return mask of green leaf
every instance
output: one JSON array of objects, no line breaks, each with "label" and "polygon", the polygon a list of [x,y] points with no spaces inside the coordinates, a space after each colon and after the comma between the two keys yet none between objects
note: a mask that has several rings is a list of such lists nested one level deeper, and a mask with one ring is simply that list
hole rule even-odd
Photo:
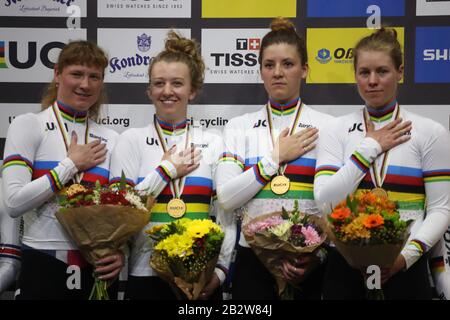
[{"label": "green leaf", "polygon": [[121,176],[119,187],[120,190],[125,190],[126,186],[126,177],[123,170],[122,169]]}]

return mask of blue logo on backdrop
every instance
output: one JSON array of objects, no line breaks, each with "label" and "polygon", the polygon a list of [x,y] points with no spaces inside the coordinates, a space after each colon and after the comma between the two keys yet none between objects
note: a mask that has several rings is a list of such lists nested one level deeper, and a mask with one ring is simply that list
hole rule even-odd
[{"label": "blue logo on backdrop", "polygon": [[415,66],[415,83],[450,83],[450,27],[418,27],[416,30]]},{"label": "blue logo on backdrop", "polygon": [[141,52],[145,52],[149,50],[151,46],[151,36],[149,36],[144,33],[140,36],[138,34],[137,38],[137,42],[138,48]]},{"label": "blue logo on backdrop", "polygon": [[319,49],[316,57],[316,59],[319,63],[324,64],[328,63],[332,58],[329,50],[325,48]]},{"label": "blue logo on backdrop", "polygon": [[380,7],[382,17],[393,16],[404,16],[405,4],[405,0],[336,0],[332,1],[328,0],[308,0],[307,5],[307,17],[366,17],[371,15],[367,13],[367,8],[372,5],[376,5]]}]

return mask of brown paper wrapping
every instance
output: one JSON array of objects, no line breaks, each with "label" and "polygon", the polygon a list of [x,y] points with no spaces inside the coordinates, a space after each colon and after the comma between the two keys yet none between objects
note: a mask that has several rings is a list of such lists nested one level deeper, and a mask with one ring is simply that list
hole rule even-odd
[{"label": "brown paper wrapping", "polygon": [[[211,278],[218,260],[218,255],[207,263],[206,268],[198,274],[194,274],[186,270],[180,270],[180,274],[176,276],[158,252],[153,252],[149,264],[157,273],[160,277],[170,284],[177,296],[181,300],[185,298],[179,293],[178,289],[182,291],[189,300],[197,300],[202,290]],[[187,275],[191,278],[195,278],[195,281],[190,282],[183,278],[182,274]],[[175,283],[176,288],[173,287]]]},{"label": "brown paper wrapping", "polygon": [[336,238],[330,223],[324,219],[325,226],[325,230],[331,242],[333,242],[339,252],[345,259],[350,266],[356,269],[364,269],[371,265],[376,265],[380,267],[388,268],[392,267],[395,261],[405,244],[409,235],[408,231],[403,242],[399,244],[383,244],[361,245],[346,243]]},{"label": "brown paper wrapping", "polygon": [[[322,237],[322,242],[316,245],[305,247],[294,246],[294,245],[286,241],[279,239],[274,236],[270,237],[257,233],[252,235],[248,231],[247,227],[249,224],[264,220],[272,216],[281,216],[282,212],[275,212],[256,217],[246,222],[243,228],[243,233],[246,240],[259,259],[275,278],[277,285],[279,295],[281,296],[286,287],[286,281],[284,278],[280,269],[281,264],[280,260],[284,259],[288,260],[292,260],[296,258],[301,254],[314,252],[325,240],[326,236],[324,231]],[[323,220],[319,217],[311,215],[310,218],[311,223],[323,230],[324,226]]]},{"label": "brown paper wrapping", "polygon": [[55,214],[58,220],[73,240],[84,257],[90,264],[94,264],[97,260],[109,255],[113,254],[120,250],[129,238],[144,228],[148,222],[150,217],[150,213],[142,210],[126,206],[110,205],[96,205],[74,208],[64,208]]}]

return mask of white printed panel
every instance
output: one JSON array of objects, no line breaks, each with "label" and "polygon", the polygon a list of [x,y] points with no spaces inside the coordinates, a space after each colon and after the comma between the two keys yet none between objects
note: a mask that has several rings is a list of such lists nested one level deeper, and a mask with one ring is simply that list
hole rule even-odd
[{"label": "white printed panel", "polygon": [[0,16],[28,16],[51,17],[86,17],[86,6],[87,0],[15,0],[0,0]]},{"label": "white printed panel", "polygon": [[[450,105],[401,105],[401,108],[404,108],[409,111],[415,113],[424,117],[429,118],[443,125],[445,128],[450,130]],[[317,110],[337,117],[345,115],[354,112],[363,108],[363,105],[312,105],[312,107]]]},{"label": "white printed panel", "polygon": [[[38,28],[0,28],[0,82],[50,82],[53,77],[53,64],[57,62],[58,55],[65,44],[72,40],[86,40],[86,29],[60,29]],[[5,54],[2,58],[2,50]]]},{"label": "white printed panel", "polygon": [[260,43],[262,38],[269,30],[267,29],[203,29],[201,45],[202,47],[202,56],[204,57],[206,66],[205,77],[205,83],[261,83],[258,60]]},{"label": "white printed panel", "polygon": [[[112,83],[148,83],[148,67],[151,59],[164,49],[164,42],[170,29],[98,29],[98,43],[107,53],[109,60],[109,64],[105,73],[105,82]],[[177,29],[176,31],[185,37],[190,38],[190,29]]]},{"label": "white printed panel", "polygon": [[40,112],[41,108],[39,104],[24,104],[16,103],[12,104],[0,103],[0,138],[5,138],[7,135],[7,131],[11,122],[17,116],[22,114],[31,113],[35,113]]},{"label": "white printed panel", "polygon": [[[227,122],[232,118],[250,112],[258,111],[262,106],[256,105],[191,105],[188,108],[188,119],[196,125],[201,127],[206,130],[221,131]],[[148,125],[153,118],[155,110],[153,105],[133,105],[111,104],[106,106],[102,112],[101,123],[121,133],[128,128],[137,127],[143,127]]]},{"label": "white printed panel", "polygon": [[419,16],[435,16],[450,15],[450,1],[440,0],[416,0],[416,15]]},{"label": "white printed panel", "polygon": [[97,0],[98,13],[98,17],[124,17],[165,18],[191,18],[191,0]]}]

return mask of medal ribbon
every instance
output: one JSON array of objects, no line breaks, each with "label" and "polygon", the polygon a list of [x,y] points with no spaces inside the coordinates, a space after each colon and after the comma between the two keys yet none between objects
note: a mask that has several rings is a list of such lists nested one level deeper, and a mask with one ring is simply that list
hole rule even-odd
[{"label": "medal ribbon", "polygon": [[[172,187],[173,192],[172,194],[174,198],[180,198],[182,194],[184,188],[186,177],[187,176],[185,176],[180,179],[175,179],[175,181],[171,180],[170,182]],[[163,135],[162,130],[157,120],[156,113],[154,116],[154,123],[155,129],[157,133],[159,141],[163,151],[163,153],[167,153],[168,147],[166,141]],[[189,140],[189,123],[187,123],[186,132],[185,149],[187,148]]]},{"label": "medal ribbon", "polygon": [[[386,176],[387,160],[390,149],[383,154],[383,157],[382,164],[380,172],[378,171],[376,163],[376,159],[375,162],[374,160],[370,168],[371,173],[373,178],[373,182],[376,188],[381,188],[383,183]],[[372,120],[370,120],[370,116],[367,110],[365,107],[363,115],[366,133],[367,133],[368,129],[368,122]],[[394,117],[394,121],[397,120],[400,114],[400,108],[398,104],[397,103],[394,112],[395,116]]]},{"label": "medal ribbon", "polygon": [[[270,100],[266,105],[266,106],[268,125],[269,134],[271,138],[272,145],[272,149],[274,148],[275,144],[275,139],[273,135],[273,131],[272,114],[270,104]],[[302,109],[302,105],[301,99],[298,99],[297,105],[296,108],[297,108],[296,115],[294,119],[293,123],[290,128],[289,135],[295,134],[294,133],[299,121]],[[278,172],[279,175],[284,175],[285,169],[286,171],[287,164],[283,164],[285,165],[280,165]]]},{"label": "medal ribbon", "polygon": [[[60,111],[56,101],[55,102],[52,106],[52,109],[56,119],[58,127],[62,137],[66,151],[68,151],[69,147],[69,135],[64,125]],[[79,184],[83,178],[84,172],[77,172],[74,177],[74,181]],[[89,143],[88,142],[88,116],[86,116],[85,125],[85,144]]]}]

